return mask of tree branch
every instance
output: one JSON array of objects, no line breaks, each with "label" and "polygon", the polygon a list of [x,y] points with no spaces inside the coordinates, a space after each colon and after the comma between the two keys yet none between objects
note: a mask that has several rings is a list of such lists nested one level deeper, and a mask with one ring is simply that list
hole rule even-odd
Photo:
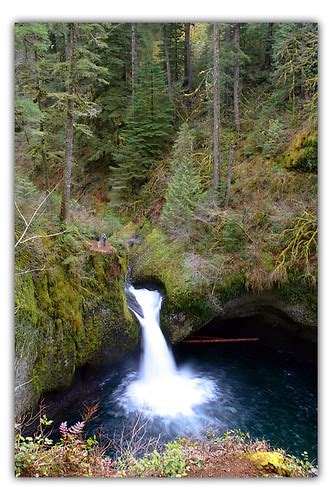
[{"label": "tree branch", "polygon": [[32,272],[42,271],[46,271],[51,269],[46,269],[45,266],[42,268],[37,268],[31,269],[24,271],[20,271],[15,273],[16,275],[20,275]]},{"label": "tree branch", "polygon": [[25,218],[19,208],[16,202],[14,202],[15,206],[24,222],[27,227],[28,224]]},{"label": "tree branch", "polygon": [[27,242],[28,241],[35,239],[41,238],[52,237],[63,234],[67,232],[69,232],[65,230],[60,232],[50,234],[42,235],[35,235],[27,238],[21,241],[21,244],[23,244]]},{"label": "tree branch", "polygon": [[27,384],[32,382],[33,381],[35,377],[34,377],[29,380],[15,387],[14,391],[18,390],[18,389]]},{"label": "tree branch", "polygon": [[[55,190],[59,185],[61,183],[58,183],[47,195],[42,201],[33,214],[31,218],[28,223],[26,221],[24,217],[21,213],[16,204],[15,202],[15,205],[26,224],[26,226],[23,232],[18,240],[15,244],[15,248],[20,244],[28,229],[32,223],[35,217],[40,209],[44,204],[49,197]],[[23,240],[26,241],[28,240]]]}]

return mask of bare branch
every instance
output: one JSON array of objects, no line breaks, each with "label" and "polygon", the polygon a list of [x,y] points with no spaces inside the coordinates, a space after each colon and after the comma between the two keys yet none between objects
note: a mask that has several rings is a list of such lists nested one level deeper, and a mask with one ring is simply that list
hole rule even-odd
[{"label": "bare branch", "polygon": [[67,232],[69,232],[65,230],[60,232],[50,234],[42,235],[35,235],[31,237],[25,239],[21,241],[21,244],[23,244],[31,240],[41,238],[52,237],[63,234]]},{"label": "bare branch", "polygon": [[19,208],[16,202],[14,202],[15,204],[15,206],[17,210],[19,213],[19,214],[23,220],[26,226],[27,226],[28,223],[27,222],[25,218]]},{"label": "bare branch", "polygon": [[[36,209],[33,214],[28,223],[26,223],[26,226],[23,232],[18,240],[15,244],[15,248],[21,243],[28,229],[32,223],[35,217],[41,208],[49,197],[56,189],[59,186],[60,182],[47,194],[47,195],[42,201]],[[21,215],[24,219],[25,221],[25,219],[22,214]],[[18,208],[16,204],[17,210]],[[19,213],[21,213],[20,211],[19,211],[18,209]],[[28,240],[23,240],[26,241]]]},{"label": "bare branch", "polygon": [[50,268],[46,269],[45,266],[43,268],[39,268],[29,269],[30,270],[16,272],[15,275],[21,275],[26,274],[32,272],[42,271],[46,271],[50,270]]},{"label": "bare branch", "polygon": [[18,390],[18,389],[27,384],[32,382],[34,379],[34,377],[29,380],[15,387],[14,391]]}]

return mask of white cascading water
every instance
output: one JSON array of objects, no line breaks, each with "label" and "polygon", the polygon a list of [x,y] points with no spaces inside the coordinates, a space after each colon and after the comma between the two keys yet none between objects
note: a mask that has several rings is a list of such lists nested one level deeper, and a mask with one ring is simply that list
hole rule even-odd
[{"label": "white cascading water", "polygon": [[129,301],[129,306],[139,321],[142,329],[143,349],[140,371],[136,379],[129,382],[121,394],[120,402],[127,411],[139,411],[148,416],[156,416],[174,418],[183,416],[192,417],[196,415],[195,410],[201,405],[215,398],[215,385],[213,381],[203,377],[196,376],[188,369],[178,369],[170,349],[169,349],[159,325],[159,316],[162,300],[160,292],[146,289],[136,289],[132,286],[128,286],[127,292],[131,297],[135,296],[136,306]]}]

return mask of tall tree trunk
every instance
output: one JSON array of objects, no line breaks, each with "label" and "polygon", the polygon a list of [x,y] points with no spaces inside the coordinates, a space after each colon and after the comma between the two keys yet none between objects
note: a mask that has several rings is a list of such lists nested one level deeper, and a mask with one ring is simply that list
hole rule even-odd
[{"label": "tall tree trunk", "polygon": [[192,64],[191,60],[190,41],[190,31],[191,23],[185,23],[185,86],[190,90],[192,87]]},{"label": "tall tree trunk", "polygon": [[214,145],[214,162],[213,183],[213,187],[217,189],[219,182],[219,132],[220,110],[220,82],[219,59],[219,24],[214,22],[213,29],[213,123],[214,131],[213,135]]},{"label": "tall tree trunk", "polygon": [[[235,125],[237,132],[240,132],[240,126],[239,103],[239,59],[237,54],[236,61],[234,65],[234,79],[233,77],[234,83],[234,109]],[[237,50],[239,49],[240,33],[240,24],[236,23],[234,34],[234,44]]]},{"label": "tall tree trunk", "polygon": [[163,26],[163,39],[164,45],[165,61],[167,77],[168,87],[168,91],[170,99],[171,102],[173,97],[172,92],[172,81],[170,64],[169,51],[167,33],[167,27],[165,23]]},{"label": "tall tree trunk", "polygon": [[132,44],[131,45],[132,71],[132,92],[134,95],[134,87],[137,82],[137,23],[132,23],[131,28],[131,33],[132,37],[131,40]]},{"label": "tall tree trunk", "polygon": [[230,197],[231,186],[232,168],[232,164],[234,156],[234,146],[232,145],[231,144],[229,154],[228,169],[227,184],[227,188],[224,207],[227,210]]},{"label": "tall tree trunk", "polygon": [[44,172],[46,188],[48,190],[50,189],[49,172],[47,159],[46,150],[46,146],[44,132],[44,126],[43,119],[42,117],[40,124],[40,130],[42,139],[41,140],[41,151],[42,163]]},{"label": "tall tree trunk", "polygon": [[[41,144],[41,151],[42,165],[44,172],[46,189],[48,191],[50,187],[49,176],[47,157],[46,150],[46,144],[44,130],[44,114],[42,100],[42,83],[39,76],[39,69],[36,83],[36,87],[37,93],[36,98],[39,110],[42,116],[40,122]],[[35,60],[38,61],[39,59],[37,52],[35,50]]]},{"label": "tall tree trunk", "polygon": [[[223,69],[224,77],[224,91],[222,94],[222,113],[221,120],[224,124],[226,122],[227,112],[228,109],[230,104],[229,85],[228,80],[228,66],[224,64],[224,71]],[[228,24],[225,29],[225,45],[226,51],[228,51],[230,43],[230,27]]]},{"label": "tall tree trunk", "polygon": [[265,51],[263,68],[264,70],[268,70],[270,68],[272,60],[271,61],[272,57],[271,51],[272,53],[273,35],[273,29],[274,23],[268,23],[267,32],[266,44]]},{"label": "tall tree trunk", "polygon": [[69,69],[68,97],[67,100],[67,118],[66,131],[65,154],[64,176],[63,183],[63,191],[60,217],[62,222],[67,222],[69,217],[71,185],[71,179],[73,160],[73,147],[74,125],[74,104],[76,91],[75,90],[76,57],[77,35],[78,26],[77,23],[69,23],[70,35]]},{"label": "tall tree trunk", "polygon": [[175,74],[175,80],[177,83],[179,79],[178,62],[178,43],[177,30],[175,27],[174,36],[174,52],[175,62],[174,66]]}]

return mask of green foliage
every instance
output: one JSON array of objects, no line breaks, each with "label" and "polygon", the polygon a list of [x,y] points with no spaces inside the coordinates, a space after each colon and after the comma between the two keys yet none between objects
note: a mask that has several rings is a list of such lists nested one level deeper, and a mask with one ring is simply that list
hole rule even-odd
[{"label": "green foliage", "polygon": [[[40,419],[38,430],[32,437],[24,437],[19,431],[15,435],[15,475],[23,477],[175,477],[184,477],[191,475],[190,471],[204,472],[207,465],[211,465],[217,454],[227,465],[230,457],[235,458],[235,453],[242,459],[250,460],[256,465],[262,476],[309,477],[317,475],[317,469],[309,460],[306,452],[299,458],[287,454],[281,449],[274,450],[264,441],[253,440],[249,434],[238,429],[227,431],[222,437],[210,432],[199,440],[180,438],[152,450],[139,457],[127,449],[120,454],[115,462],[104,453],[111,443],[104,447],[95,436],[85,438],[82,434],[82,421],[69,429],[77,428],[72,433],[67,430],[67,421],[60,424],[61,439],[55,443],[49,439],[47,429],[53,423],[44,415]],[[117,441],[112,441],[112,445],[118,446]],[[219,476],[222,471],[218,471]]]},{"label": "green foliage", "polygon": [[222,229],[220,233],[221,237],[222,245],[226,252],[231,253],[239,252],[245,245],[247,241],[246,235],[240,223],[236,219],[232,218],[227,220]]},{"label": "green foliage", "polygon": [[40,195],[39,194],[38,190],[33,182],[26,177],[21,175],[16,175],[15,180],[15,200],[20,207],[24,203],[29,206],[36,202],[36,198]]},{"label": "green foliage", "polygon": [[264,136],[264,140],[262,148],[262,154],[269,158],[280,153],[283,147],[284,141],[284,128],[279,119],[271,119],[268,124],[268,128],[264,131],[263,130]]},{"label": "green foliage", "polygon": [[222,305],[229,301],[238,297],[245,292],[245,278],[241,275],[227,275],[222,282],[217,285],[215,290],[219,301]]},{"label": "green foliage", "polygon": [[287,456],[287,467],[289,471],[290,475],[292,475],[296,473],[300,473],[302,477],[308,477],[315,473],[316,473],[316,469],[313,464],[309,460],[308,454],[305,450],[301,455],[302,458],[298,458],[288,455]]},{"label": "green foliage", "polygon": [[127,200],[131,197],[136,196],[140,187],[147,178],[148,169],[154,161],[161,157],[171,136],[172,129],[171,120],[171,108],[164,75],[159,64],[148,58],[138,69],[138,82],[134,87],[134,92],[131,98],[125,121],[125,129],[121,140],[122,144],[114,156],[117,166],[110,166],[111,171],[112,201],[114,205],[121,204],[123,200]]},{"label": "green foliage", "polygon": [[184,42],[184,23],[167,23],[167,34],[170,56],[169,54],[172,76],[172,80],[177,83],[183,82],[184,74],[184,56],[185,56],[183,48]]},{"label": "green foliage", "polygon": [[273,52],[273,59],[274,71],[272,77],[273,83],[277,84],[278,90],[285,90],[285,99],[290,100],[292,104],[293,113],[296,113],[296,98],[300,97],[306,100],[312,108],[316,105],[318,78],[318,27],[316,23],[297,23],[287,22],[285,23],[279,23],[274,33]]},{"label": "green foliage", "polygon": [[186,233],[190,231],[190,225],[193,213],[196,207],[202,198],[202,191],[200,179],[194,168],[191,153],[193,146],[193,133],[185,122],[180,129],[177,140],[174,147],[173,166],[173,175],[168,185],[168,190],[166,194],[166,199],[161,218],[164,225],[170,233],[185,237]]},{"label": "green foliage", "polygon": [[[42,236],[19,248],[16,257],[17,346],[21,352],[33,337],[35,345],[29,349],[29,374],[37,399],[42,391],[70,383],[75,368],[92,359],[104,341],[114,356],[134,346],[137,334],[123,295],[123,279],[129,262],[134,264],[141,279],[156,279],[165,285],[167,297],[165,311],[176,314],[193,328],[194,318],[207,319],[212,313],[211,306],[221,305],[247,291],[272,287],[271,275],[275,268],[275,282],[281,297],[294,303],[305,304],[313,311],[315,307],[316,229],[310,217],[300,223],[291,219],[297,206],[305,206],[309,215],[315,212],[317,152],[317,133],[315,129],[317,89],[317,26],[313,23],[241,23],[240,49],[233,45],[235,23],[220,23],[221,76],[220,196],[211,196],[210,186],[212,178],[211,23],[195,23],[191,27],[191,48],[194,91],[189,93],[184,87],[184,23],[167,23],[166,30],[170,59],[173,93],[172,107],[167,92],[165,57],[160,24],[138,23],[138,81],[132,92],[131,71],[131,23],[79,23],[77,55],[73,181],[73,219],[65,234],[55,239],[44,235],[60,230],[56,219],[59,212],[60,192],[54,192],[31,227],[29,235]],[[20,23],[16,25],[15,47],[17,175],[15,188],[17,205],[27,221],[46,192],[61,179],[64,155],[68,74],[68,24],[62,23]],[[242,133],[235,135],[233,123],[233,65],[240,62],[240,111],[242,119]],[[105,232],[117,255],[108,256],[89,250],[95,232]],[[222,210],[226,186],[229,144],[236,145],[232,172],[230,209]],[[136,231],[143,237],[143,243],[129,248],[128,241]],[[24,220],[16,210],[16,237],[24,231]],[[173,129],[179,131],[172,151]]]},{"label": "green foliage", "polygon": [[14,460],[16,477],[87,477],[96,475],[96,469],[103,475],[108,475],[107,460],[103,458],[104,453],[95,436],[84,439],[80,432],[76,432],[68,433],[55,443],[48,436],[47,428],[54,422],[44,415],[40,417],[38,429],[33,436],[24,437],[19,431],[15,436],[15,453]]},{"label": "green foliage", "polygon": [[153,452],[140,459],[136,459],[132,456],[127,456],[122,465],[126,471],[126,475],[129,473],[134,472],[142,477],[146,476],[169,477],[181,477],[185,476],[189,468],[189,461],[183,448],[180,440],[175,440],[177,441],[167,443],[163,451],[160,452],[155,449]]},{"label": "green foliage", "polygon": [[165,286],[168,297],[175,302],[177,302],[176,298],[180,295],[182,295],[188,291],[190,284],[190,280],[186,273],[183,263],[183,246],[177,240],[170,242],[165,234],[160,230],[155,228],[146,238],[143,246],[139,247],[137,251],[138,255],[134,271],[139,275],[141,280],[149,280],[149,278],[158,278]]},{"label": "green foliage", "polygon": [[[25,437],[19,432],[15,433],[14,454],[15,477],[30,475],[31,470],[40,458],[40,453],[42,449],[49,449],[53,442],[53,440],[49,438],[47,433],[46,428],[52,425],[53,421],[48,419],[45,414],[40,417],[38,430],[34,437],[29,436]],[[43,463],[39,470],[42,471],[42,475],[46,474],[47,468]]]},{"label": "green foliage", "polygon": [[[16,76],[16,133],[24,136],[27,142],[26,153],[38,173],[43,173],[45,185],[48,186],[54,170],[58,170],[64,154],[65,132],[69,62],[66,57],[68,34],[68,25],[64,23],[55,23],[50,25],[43,23],[16,24],[15,33]],[[87,136],[91,137],[90,121],[95,119],[100,110],[97,104],[93,101],[96,83],[107,83],[108,69],[102,65],[98,51],[103,44],[106,37],[102,23],[83,23],[78,25],[79,33],[77,52],[76,76],[75,127],[77,137]]]}]

